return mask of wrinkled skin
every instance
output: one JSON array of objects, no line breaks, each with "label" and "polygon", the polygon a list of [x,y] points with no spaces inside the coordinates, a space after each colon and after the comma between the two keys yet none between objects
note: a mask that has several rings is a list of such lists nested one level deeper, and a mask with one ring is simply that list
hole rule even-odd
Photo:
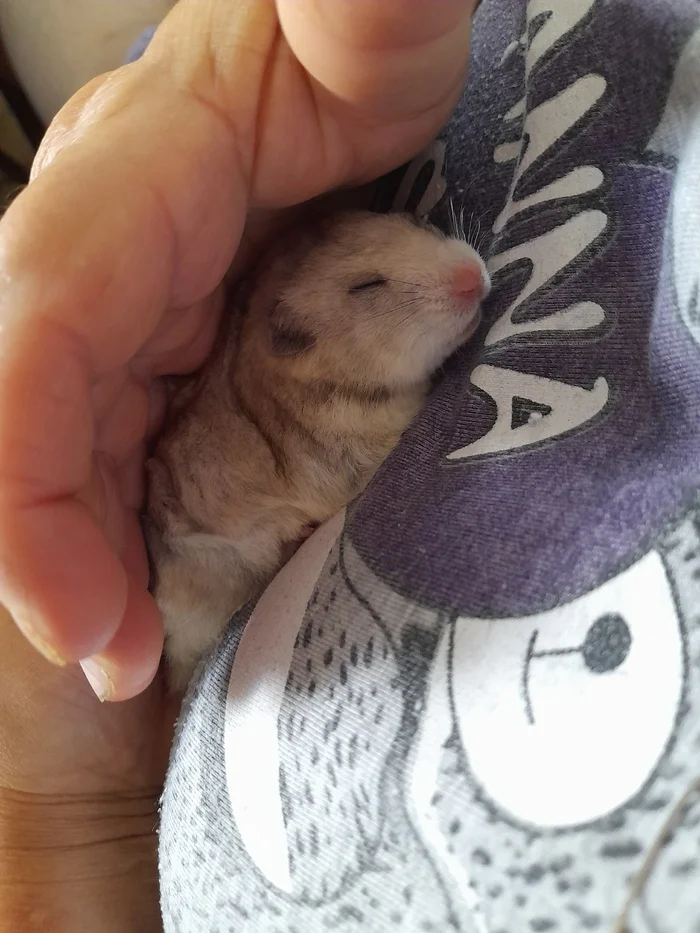
[{"label": "wrinkled skin", "polygon": [[[11,870],[0,877],[0,929],[56,929],[118,930],[156,928],[153,813],[164,770],[171,721],[157,677],[163,626],[147,588],[147,564],[139,523],[144,446],[163,413],[159,374],[191,372],[205,360],[218,322],[222,278],[234,258],[247,213],[289,206],[336,186],[362,183],[399,164],[426,143],[446,119],[463,85],[474,0],[242,0],[179,0],[143,61],[93,82],[66,106],[52,126],[37,160],[32,182],[0,222],[0,451],[0,599],[28,639],[22,638],[7,612],[0,616],[0,859],[34,885],[13,885]],[[86,661],[94,687],[105,699],[130,701],[98,705],[76,661]]]},{"label": "wrinkled skin", "polygon": [[137,523],[144,440],[160,414],[154,375],[192,370],[203,361],[211,342],[220,305],[219,285],[239,242],[247,208],[276,208],[302,201],[334,186],[362,182],[401,162],[429,139],[447,117],[463,85],[471,5],[465,0],[389,0],[378,7],[370,0],[279,0],[279,16],[295,54],[282,34],[272,0],[180,0],[143,61],[94,82],[67,105],[52,128],[37,161],[32,184],[11,208],[0,227],[3,338],[0,360],[0,534],[1,598],[25,633],[69,662],[97,654],[110,675],[112,699],[136,695],[153,679],[161,649],[161,623],[145,588],[145,560]]}]

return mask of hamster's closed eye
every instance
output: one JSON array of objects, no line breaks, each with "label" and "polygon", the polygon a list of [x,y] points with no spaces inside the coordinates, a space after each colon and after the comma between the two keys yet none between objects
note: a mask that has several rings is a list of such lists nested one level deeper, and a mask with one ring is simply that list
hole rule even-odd
[{"label": "hamster's closed eye", "polygon": [[384,277],[376,276],[372,278],[350,287],[349,292],[352,294],[368,289],[378,288],[387,284],[387,281]]}]

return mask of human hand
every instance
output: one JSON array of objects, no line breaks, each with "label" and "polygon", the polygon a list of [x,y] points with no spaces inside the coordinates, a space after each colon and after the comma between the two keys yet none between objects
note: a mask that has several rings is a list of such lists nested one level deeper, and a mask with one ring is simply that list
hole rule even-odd
[{"label": "human hand", "polygon": [[425,144],[446,120],[462,89],[474,0],[256,0],[179,0],[141,61],[93,82],[65,107],[46,136],[29,188],[15,201],[0,225],[1,339],[0,352],[0,598],[34,646],[55,663],[82,661],[96,691],[105,699],[120,700],[138,695],[153,679],[162,650],[162,623],[147,589],[147,562],[138,520],[145,445],[163,410],[158,375],[188,372],[201,365],[211,345],[221,304],[220,283],[236,252],[248,209],[281,209],[341,185],[359,184],[398,165]]},{"label": "human hand", "polygon": [[122,933],[132,930],[149,933],[161,930],[158,902],[156,839],[157,807],[166,766],[173,714],[165,700],[160,677],[140,697],[121,704],[97,704],[79,668],[50,668],[21,635],[4,609],[0,609],[0,655],[4,661],[0,686],[0,933],[91,931]]}]

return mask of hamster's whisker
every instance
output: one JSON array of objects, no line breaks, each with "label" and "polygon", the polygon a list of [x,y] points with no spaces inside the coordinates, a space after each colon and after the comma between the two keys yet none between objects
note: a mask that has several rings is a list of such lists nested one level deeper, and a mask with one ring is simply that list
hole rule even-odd
[{"label": "hamster's whisker", "polygon": [[388,308],[381,311],[374,316],[375,319],[379,319],[385,317],[394,315],[398,311],[400,311],[421,301],[421,296],[416,297],[408,300],[397,306]]},{"label": "hamster's whisker", "polygon": [[491,231],[486,227],[482,232],[480,237],[473,247],[478,254],[483,255],[483,253],[490,240]]},{"label": "hamster's whisker", "polygon": [[414,304],[420,300],[420,296],[413,298],[408,300],[397,306],[394,310],[400,310],[404,308]]},{"label": "hamster's whisker", "polygon": [[470,223],[468,237],[467,239],[469,244],[471,245],[477,240],[480,227],[477,228],[480,218],[478,220],[475,214],[472,214],[470,218]]},{"label": "hamster's whisker", "polygon": [[420,301],[420,297],[416,297],[407,300],[400,304],[394,307],[385,310],[381,315],[388,314],[392,314],[405,308],[415,304]]},{"label": "hamster's whisker", "polygon": [[449,219],[451,230],[452,236],[457,237],[458,235],[457,221],[456,216],[453,199],[450,196],[448,199],[449,215]]},{"label": "hamster's whisker", "polygon": [[[487,226],[482,230],[482,221],[484,221],[490,209],[488,208],[477,217],[473,213],[470,223],[470,234],[467,241],[477,252],[480,252],[481,248],[489,235],[489,230]],[[476,217],[476,233],[472,241],[471,237],[472,223]]]},{"label": "hamster's whisker", "polygon": [[410,286],[416,289],[420,289],[426,291],[425,286],[418,283],[398,279],[393,277],[388,279],[388,281],[396,283]]},{"label": "hamster's whisker", "polygon": [[401,327],[405,325],[418,311],[411,311],[406,315],[398,321],[396,323],[396,327]]}]

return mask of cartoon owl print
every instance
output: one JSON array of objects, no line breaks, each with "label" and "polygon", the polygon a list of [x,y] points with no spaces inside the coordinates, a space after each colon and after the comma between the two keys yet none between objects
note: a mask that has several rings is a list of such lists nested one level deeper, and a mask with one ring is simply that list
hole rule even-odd
[{"label": "cartoon owl print", "polygon": [[[361,560],[338,524],[308,542],[273,586],[257,623],[253,617],[235,655],[218,743],[225,746],[225,767],[203,769],[201,782],[170,783],[171,809],[199,783],[199,805],[220,864],[217,899],[207,929],[229,929],[213,919],[234,914],[252,931],[388,930],[505,932],[610,930],[623,913],[629,933],[692,933],[700,919],[696,895],[700,866],[700,801],[690,796],[667,836],[659,839],[670,812],[700,774],[700,507],[664,530],[651,550],[631,560],[592,591],[550,612],[514,619],[451,618],[417,607],[381,582]],[[307,583],[308,608],[297,613],[288,603],[292,588],[303,601],[302,577]],[[296,565],[306,548],[316,552],[315,576]],[[648,874],[640,896],[625,904],[641,871]],[[280,649],[273,662],[258,649],[273,638]],[[210,740],[201,737],[209,764],[217,758]]]},{"label": "cartoon owl print", "polygon": [[[665,249],[670,256],[675,297],[657,314],[642,276],[639,296],[606,294],[605,318],[616,323],[601,333],[591,300],[604,273],[576,266],[573,314],[541,344],[559,367],[586,349],[586,365],[606,339],[618,355],[600,361],[618,410],[569,440],[553,415],[555,394],[568,432],[571,410],[597,410],[595,371],[581,370],[575,392],[557,369],[554,396],[544,399],[525,359],[517,388],[499,383],[507,404],[467,482],[428,463],[451,429],[438,416],[419,424],[409,463],[405,448],[362,502],[315,533],[276,578],[242,627],[236,625],[190,695],[178,734],[163,802],[160,863],[166,933],[312,933],[402,930],[408,933],[580,933],[699,933],[700,923],[700,498],[687,498],[697,482],[697,266],[681,236],[695,200],[696,151],[686,144],[697,128],[687,91],[697,86],[697,36],[681,60],[666,112],[649,148],[680,162]],[[596,22],[620,10],[615,3],[531,0],[528,63],[541,69],[547,92],[552,55],[567,56],[562,38],[574,28],[583,49]],[[600,201],[612,217],[638,217],[645,204],[665,204],[673,183],[669,169],[634,165],[626,155]],[[633,225],[625,224],[590,260],[625,269],[633,259],[660,276],[663,218],[660,211],[646,219],[647,254]],[[432,167],[417,213],[428,214],[441,196],[444,147],[437,142],[425,156]],[[466,584],[484,589],[482,605],[509,607],[473,615],[436,608],[463,605]],[[518,431],[548,442],[532,448],[555,459],[538,471],[523,461]],[[508,467],[513,501],[532,516],[511,536],[512,509],[501,492]],[[590,114],[599,115],[598,84],[588,81]],[[559,534],[572,553],[553,568]],[[577,177],[601,187],[602,174],[579,169]],[[553,178],[557,159],[576,149],[551,145]],[[650,360],[656,367],[644,385],[638,376]],[[580,217],[600,218],[585,198]],[[600,27],[596,48],[617,31]],[[551,250],[539,246],[534,265],[548,260]],[[519,551],[524,553],[518,580],[511,571]],[[411,200],[400,187],[393,206]],[[570,54],[573,73],[586,56]],[[443,496],[438,512],[428,493]],[[439,569],[447,542],[455,546]],[[491,540],[491,574],[484,573]],[[569,357],[560,346],[571,337]]]}]

